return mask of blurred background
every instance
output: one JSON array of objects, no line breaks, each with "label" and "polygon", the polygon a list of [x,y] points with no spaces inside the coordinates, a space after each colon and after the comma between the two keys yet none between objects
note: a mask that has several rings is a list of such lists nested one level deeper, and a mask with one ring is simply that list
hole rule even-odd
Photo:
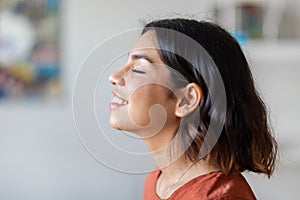
[{"label": "blurred background", "polygon": [[[22,199],[26,200],[49,199],[65,200],[70,199],[115,199],[134,200],[141,199],[143,183],[146,174],[130,174],[117,171],[104,166],[94,159],[83,147],[76,132],[72,114],[72,90],[77,72],[81,64],[95,46],[115,34],[134,28],[143,26],[142,21],[168,17],[187,17],[215,21],[227,29],[239,40],[249,61],[258,88],[269,108],[271,121],[276,136],[280,144],[280,158],[277,171],[271,179],[250,173],[244,173],[258,199],[295,199],[299,196],[298,181],[300,177],[300,105],[300,92],[297,88],[300,84],[300,25],[299,0],[274,1],[270,0],[196,0],[178,1],[164,0],[140,1],[130,0],[121,2],[113,0],[109,2],[100,0],[0,0],[0,199],[7,200]],[[100,112],[109,112],[108,109]]]}]

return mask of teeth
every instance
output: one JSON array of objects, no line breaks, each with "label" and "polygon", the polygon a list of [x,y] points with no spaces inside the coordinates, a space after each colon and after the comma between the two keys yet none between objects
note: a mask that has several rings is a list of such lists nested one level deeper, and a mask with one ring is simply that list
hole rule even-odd
[{"label": "teeth", "polygon": [[111,101],[112,103],[116,103],[121,105],[125,105],[128,104],[128,101],[122,99],[116,96],[113,96],[112,100]]}]

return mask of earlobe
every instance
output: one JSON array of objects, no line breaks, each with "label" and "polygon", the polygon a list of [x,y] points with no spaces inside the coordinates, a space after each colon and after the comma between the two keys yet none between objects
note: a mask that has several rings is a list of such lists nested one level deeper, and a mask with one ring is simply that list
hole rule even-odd
[{"label": "earlobe", "polygon": [[195,83],[190,83],[185,87],[180,89],[180,97],[178,100],[177,105],[176,103],[175,115],[181,118],[186,116],[193,112],[198,106],[202,97],[202,90],[199,85],[198,85]]}]

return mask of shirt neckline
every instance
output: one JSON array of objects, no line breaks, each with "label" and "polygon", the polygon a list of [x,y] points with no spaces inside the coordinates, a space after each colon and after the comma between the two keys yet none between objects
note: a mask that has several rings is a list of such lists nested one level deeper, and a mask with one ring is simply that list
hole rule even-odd
[{"label": "shirt neckline", "polygon": [[[182,190],[182,188],[186,187],[192,184],[198,180],[199,179],[212,174],[217,173],[224,173],[220,170],[216,170],[218,171],[214,171],[203,174],[195,177],[190,180],[182,185],[170,195],[167,199],[169,199],[174,196],[181,190]],[[160,169],[156,170],[158,171],[155,178],[155,182],[154,186],[155,196],[160,199],[162,199],[157,193],[157,182],[159,177],[161,173],[161,170]]]}]

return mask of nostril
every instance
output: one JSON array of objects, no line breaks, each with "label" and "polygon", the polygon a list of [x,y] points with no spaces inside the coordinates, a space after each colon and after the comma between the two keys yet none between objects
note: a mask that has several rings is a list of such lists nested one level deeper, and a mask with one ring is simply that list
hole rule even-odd
[{"label": "nostril", "polygon": [[110,75],[109,78],[109,82],[113,85],[119,85],[124,86],[125,84],[124,78],[121,76],[119,75],[121,74],[114,73]]},{"label": "nostril", "polygon": [[109,77],[109,82],[114,85],[116,85],[116,81],[114,77],[111,75]]}]

